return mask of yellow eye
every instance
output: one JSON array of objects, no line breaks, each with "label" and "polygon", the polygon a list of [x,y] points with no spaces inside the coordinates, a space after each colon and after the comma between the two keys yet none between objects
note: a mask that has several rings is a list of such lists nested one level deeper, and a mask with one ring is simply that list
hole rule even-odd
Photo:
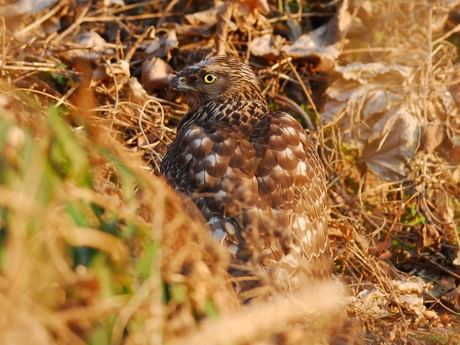
[{"label": "yellow eye", "polygon": [[204,82],[208,84],[214,83],[217,79],[217,76],[215,74],[209,73],[203,76],[203,78]]}]

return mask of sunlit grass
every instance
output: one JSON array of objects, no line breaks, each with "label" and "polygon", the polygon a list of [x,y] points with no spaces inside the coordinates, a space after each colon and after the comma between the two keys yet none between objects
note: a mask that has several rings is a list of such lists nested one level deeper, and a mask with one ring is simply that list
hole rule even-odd
[{"label": "sunlit grass", "polygon": [[[142,334],[150,334],[150,344],[163,337],[165,321],[179,306],[189,314],[216,316],[225,299],[216,303],[211,295],[219,293],[219,288],[200,290],[203,296],[191,295],[195,287],[182,274],[185,261],[192,270],[196,262],[202,262],[202,247],[210,245],[204,228],[184,214],[180,203],[159,178],[149,175],[141,169],[141,162],[131,158],[122,146],[110,138],[105,131],[92,125],[83,114],[72,114],[82,125],[78,127],[70,127],[67,109],[57,109],[52,105],[41,111],[24,93],[7,91],[2,97],[3,104],[0,114],[0,298],[5,301],[2,305],[9,318],[22,320],[19,324],[37,329],[20,335],[26,344],[33,337],[35,344],[65,344],[69,343],[117,344]],[[217,277],[225,273],[225,255],[218,259],[209,259],[209,266],[215,268]],[[166,241],[177,244],[165,250],[161,243]],[[1,334],[17,336],[13,327]],[[186,254],[168,258],[180,249]],[[200,272],[191,272],[188,277],[199,276]],[[168,297],[164,291],[176,291]],[[213,285],[211,280],[200,285]]]}]

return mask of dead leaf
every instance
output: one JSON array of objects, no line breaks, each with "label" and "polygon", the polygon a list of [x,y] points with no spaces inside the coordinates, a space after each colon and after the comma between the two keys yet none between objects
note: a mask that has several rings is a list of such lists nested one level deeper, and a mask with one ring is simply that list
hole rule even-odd
[{"label": "dead leaf", "polygon": [[128,92],[128,99],[132,102],[137,104],[143,106],[147,100],[148,100],[149,96],[145,90],[139,82],[137,78],[129,78],[127,85]]},{"label": "dead leaf", "polygon": [[[345,80],[354,80],[359,81],[360,84],[366,84],[370,82],[375,82],[377,77],[382,82],[390,81],[396,83],[403,81],[410,77],[412,70],[410,67],[401,65],[390,65],[379,62],[377,63],[366,63],[355,62],[357,63],[352,63],[345,66],[338,66],[336,71],[340,72]],[[379,78],[385,78],[383,80]]]},{"label": "dead leaf", "polygon": [[102,81],[115,78],[117,79],[117,85],[119,89],[127,82],[130,76],[130,67],[128,62],[124,60],[120,60],[111,64],[103,63],[98,63],[93,71],[91,83],[92,86],[98,85]]},{"label": "dead leaf", "polygon": [[[154,36],[151,40],[144,42],[143,46],[145,49],[145,53],[151,56],[165,58],[168,60],[170,59],[171,53],[178,49],[179,44],[177,36],[178,34],[181,35],[183,31],[189,31],[183,26],[175,26],[171,25],[172,28],[167,31],[167,33],[161,36]],[[180,33],[177,32],[180,31]]]},{"label": "dead leaf", "polygon": [[444,127],[439,121],[434,122],[430,124],[424,129],[422,137],[426,153],[429,154],[433,153],[434,151],[443,141],[445,132]]},{"label": "dead leaf", "polygon": [[152,54],[154,54],[161,48],[162,44],[161,39],[158,37],[154,37],[152,41],[148,43],[148,44],[145,49],[145,53],[149,55]]},{"label": "dead leaf", "polygon": [[443,296],[442,295],[441,300],[448,303],[454,307],[456,311],[460,311],[460,286],[457,287]]},{"label": "dead leaf", "polygon": [[340,54],[339,48],[333,45],[325,44],[326,26],[323,26],[313,31],[308,34],[301,35],[292,45],[285,45],[281,48],[290,56],[298,58],[304,58],[314,54],[321,58],[327,59],[335,63],[338,58]]},{"label": "dead leaf", "polygon": [[261,13],[265,15],[269,14],[270,13],[270,9],[266,0],[237,0],[239,1],[235,1],[239,6],[242,12],[247,15],[252,14],[256,9]]},{"label": "dead leaf", "polygon": [[21,0],[23,1],[7,1],[5,5],[3,1],[0,7],[0,16],[12,17],[15,16],[21,16],[27,14],[39,12],[52,7],[56,4],[58,0],[42,0],[30,1],[32,0],[27,1]]},{"label": "dead leaf", "polygon": [[417,295],[409,294],[404,294],[400,296],[399,297],[399,303],[402,308],[415,314],[416,315],[421,315],[426,309],[423,297]]},{"label": "dead leaf", "polygon": [[408,280],[404,281],[396,280],[392,280],[392,284],[396,289],[402,293],[407,294],[414,294],[419,295],[423,293],[424,289],[423,285],[421,282]]},{"label": "dead leaf", "polygon": [[117,6],[121,7],[126,6],[123,0],[104,0],[104,6],[107,7]]},{"label": "dead leaf", "polygon": [[392,252],[388,250],[384,250],[377,258],[379,260],[385,260],[389,259],[393,256]]},{"label": "dead leaf", "polygon": [[169,61],[171,52],[179,47],[179,43],[177,38],[176,31],[174,30],[170,30],[166,36],[165,41],[165,47],[164,49],[168,58],[168,62]]},{"label": "dead leaf", "polygon": [[[375,243],[372,247],[369,247],[369,254],[377,257],[377,255],[379,259],[386,259],[387,257],[382,258],[383,253],[387,252],[391,247],[391,241],[379,242],[381,241],[374,240],[374,244]],[[381,251],[382,253],[380,256],[378,256]],[[385,254],[385,256],[387,255],[389,254]]]},{"label": "dead leaf", "polygon": [[280,55],[280,51],[281,47],[285,40],[279,35],[266,34],[256,38],[250,42],[249,48],[252,55],[266,58],[267,59],[274,59]]},{"label": "dead leaf", "polygon": [[441,216],[440,218],[445,222],[452,222],[455,216],[455,212],[449,198],[449,195],[443,190],[438,190],[433,192],[433,201],[435,205],[435,209]]},{"label": "dead leaf", "polygon": [[142,65],[142,70],[141,81],[143,86],[147,93],[151,93],[156,90],[161,89],[165,89],[168,87],[170,79],[172,76],[173,71],[171,67],[163,60],[157,57],[155,57],[150,60],[146,60]]},{"label": "dead leaf", "polygon": [[452,172],[451,177],[451,181],[455,184],[459,183],[460,181],[460,166],[459,166]]},{"label": "dead leaf", "polygon": [[351,13],[350,14],[349,2],[348,0],[344,0],[338,12],[337,25],[338,28],[342,34],[344,34],[348,31],[352,24],[353,17]]},{"label": "dead leaf", "polygon": [[425,224],[418,232],[416,247],[419,254],[427,248],[430,252],[437,253],[441,248],[441,237],[435,225],[429,224]]},{"label": "dead leaf", "polygon": [[101,37],[98,33],[92,31],[90,32],[83,32],[79,33],[75,39],[75,43],[91,49],[104,55],[113,55],[114,51],[105,40],[105,39]]},{"label": "dead leaf", "polygon": [[[418,119],[414,116],[403,106],[398,109],[392,110],[384,113],[372,127],[368,135],[368,141],[358,161],[365,163],[370,170],[381,178],[385,180],[397,181],[403,179],[407,173],[407,165],[415,153],[418,144],[420,128]],[[371,123],[366,124],[371,126]]]},{"label": "dead leaf", "polygon": [[431,310],[426,310],[423,314],[424,317],[429,321],[438,319],[439,317],[435,311]]},{"label": "dead leaf", "polygon": [[187,24],[197,26],[197,25],[206,24],[215,24],[217,20],[217,18],[218,8],[213,8],[211,9],[186,15],[182,18],[184,18],[184,23]]}]

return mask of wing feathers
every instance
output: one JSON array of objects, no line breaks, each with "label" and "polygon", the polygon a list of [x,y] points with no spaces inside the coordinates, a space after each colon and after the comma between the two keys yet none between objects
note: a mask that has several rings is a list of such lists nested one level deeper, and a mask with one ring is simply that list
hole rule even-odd
[{"label": "wing feathers", "polygon": [[[320,279],[329,277],[331,260],[327,234],[327,219],[328,199],[326,191],[324,170],[314,147],[298,122],[288,114],[266,110],[262,112],[251,102],[240,102],[235,105],[232,112],[227,111],[232,104],[213,106],[213,111],[227,116],[216,115],[216,121],[208,112],[212,110],[201,109],[206,115],[206,121],[199,122],[200,116],[193,122],[182,126],[175,143],[171,146],[165,157],[162,169],[168,180],[175,188],[191,196],[204,192],[203,197],[194,199],[205,216],[214,232],[229,242],[239,246],[239,257],[245,259],[258,257],[263,262],[272,261],[277,263],[279,269],[277,274],[281,277],[289,277],[301,270],[310,277]],[[254,117],[257,112],[263,113]]]}]

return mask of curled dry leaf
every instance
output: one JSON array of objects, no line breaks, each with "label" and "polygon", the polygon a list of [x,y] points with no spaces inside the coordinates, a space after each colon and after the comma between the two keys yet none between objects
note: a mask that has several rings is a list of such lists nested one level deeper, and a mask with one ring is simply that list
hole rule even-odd
[{"label": "curled dry leaf", "polygon": [[179,44],[175,30],[170,30],[166,36],[165,41],[165,45],[164,49],[169,61],[170,55],[172,50],[174,50],[178,48]]},{"label": "curled dry leaf", "polygon": [[450,177],[451,177],[451,181],[456,184],[460,182],[460,166],[458,166],[452,173]]},{"label": "curled dry leaf", "polygon": [[266,0],[237,0],[239,1],[235,1],[239,6],[242,12],[247,15],[251,14],[256,10],[265,15],[269,14],[270,13],[270,9]]},{"label": "curled dry leaf", "polygon": [[132,102],[142,106],[147,101],[149,96],[146,91],[143,87],[139,82],[137,78],[129,78],[127,85],[128,91],[128,99]]},{"label": "curled dry leaf", "polygon": [[435,205],[436,212],[440,213],[441,219],[445,222],[450,222],[454,219],[455,213],[451,203],[449,199],[449,195],[445,191],[439,190],[441,191],[435,191],[433,194],[433,201]]},{"label": "curled dry leaf", "polygon": [[374,256],[378,258],[379,260],[383,260],[388,259],[392,257],[392,254],[390,250],[391,248],[391,241],[380,242],[376,240],[374,240],[375,244],[373,246],[369,247],[369,254]]},{"label": "curled dry leaf", "polygon": [[142,71],[141,80],[144,87],[147,92],[151,93],[156,90],[160,89],[164,89],[168,87],[170,78],[172,77],[173,70],[165,61],[159,58],[155,57],[150,60],[146,60],[142,65]]},{"label": "curled dry leaf", "polygon": [[435,225],[429,224],[424,224],[421,230],[417,234],[417,241],[416,245],[418,254],[427,250],[434,253],[438,253],[441,248],[441,237]]},{"label": "curled dry leaf", "polygon": [[280,51],[283,43],[284,43],[284,39],[278,35],[266,34],[256,38],[248,45],[252,55],[266,58],[267,59],[274,59],[280,55]]},{"label": "curled dry leaf", "polygon": [[92,31],[90,32],[83,32],[79,33],[75,39],[75,43],[91,49],[104,55],[113,55],[114,51],[108,44],[98,33]]},{"label": "curled dry leaf", "polygon": [[378,176],[383,179],[397,181],[403,179],[407,174],[407,165],[413,157],[419,144],[420,130],[420,121],[418,116],[407,102],[408,83],[411,79],[411,69],[405,66],[376,63],[364,64],[357,63],[342,67],[337,67],[337,71],[342,74],[342,78],[335,81],[325,93],[332,100],[326,104],[324,113],[320,116],[328,123],[336,123],[340,129],[342,140],[362,154],[357,159]]},{"label": "curled dry leaf", "polygon": [[404,294],[398,297],[398,299],[399,305],[407,311],[414,313],[416,315],[422,315],[426,308],[424,304],[424,300],[423,297],[410,294]]},{"label": "curled dry leaf", "polygon": [[458,286],[458,287],[445,294],[441,298],[441,300],[448,303],[455,308],[456,311],[460,311],[460,286]]},{"label": "curled dry leaf", "polygon": [[217,16],[218,10],[223,4],[219,4],[218,8],[213,8],[203,11],[185,15],[183,18],[184,23],[186,24],[193,25],[198,26],[196,25],[209,24],[215,24],[217,20]]},{"label": "curled dry leaf", "polygon": [[122,60],[109,64],[105,63],[98,63],[96,67],[93,71],[92,80],[92,87],[98,84],[102,81],[106,80],[110,78],[116,78],[117,82],[118,88],[126,82],[130,76],[130,68],[129,63],[123,60]]},{"label": "curled dry leaf", "polygon": [[445,130],[443,125],[438,121],[431,123],[424,129],[423,133],[422,138],[426,153],[429,154],[433,153],[436,148],[441,144],[444,138]]},{"label": "curled dry leaf", "polygon": [[59,0],[19,0],[17,1],[7,1],[6,4],[0,6],[0,16],[11,17],[17,16],[21,16],[27,14],[39,12],[51,7],[55,5]]},{"label": "curled dry leaf", "polygon": [[438,319],[439,317],[435,311],[431,310],[426,310],[423,314],[424,317],[429,321]]},{"label": "curled dry leaf", "polygon": [[305,58],[313,55],[321,59],[326,59],[334,65],[340,53],[338,46],[333,45],[339,40],[338,35],[331,35],[331,30],[328,30],[332,24],[332,20],[326,24],[308,33],[295,38],[295,41],[291,44],[283,44],[284,40],[280,35],[266,34],[256,38],[251,42],[249,47],[253,55],[263,57],[269,59],[273,59],[279,56],[282,50],[289,56],[297,58]]},{"label": "curled dry leaf", "polygon": [[157,51],[161,48],[162,44],[161,39],[158,37],[154,37],[152,41],[148,43],[148,44],[145,49],[145,53],[149,55],[152,54],[156,54]]},{"label": "curled dry leaf", "polygon": [[104,2],[103,2],[105,7],[119,6],[120,7],[126,6],[123,0],[104,0]]},{"label": "curled dry leaf", "polygon": [[169,59],[172,52],[178,48],[179,44],[177,37],[176,29],[172,29],[167,32],[167,34],[161,37],[155,36],[152,41],[151,40],[145,48],[146,54],[152,55],[158,57],[165,58]]},{"label": "curled dry leaf", "polygon": [[338,48],[333,45],[324,45],[324,37],[320,36],[323,34],[323,27],[321,27],[306,35],[302,35],[291,45],[286,45],[282,47],[282,50],[286,52],[290,56],[298,58],[302,58],[307,57],[313,54],[322,58],[335,62],[340,54]]},{"label": "curled dry leaf", "polygon": [[354,305],[362,310],[366,310],[369,315],[373,315],[375,317],[383,318],[390,314],[386,307],[389,302],[386,294],[376,288],[371,289],[365,289],[358,293],[354,301]]},{"label": "curled dry leaf", "polygon": [[[359,161],[364,163],[376,174],[383,179],[397,181],[406,177],[407,171],[407,165],[414,155],[417,147],[420,132],[418,119],[414,116],[403,106],[395,111],[387,111],[384,116],[373,125],[366,144]],[[369,126],[373,123],[367,123]]]},{"label": "curled dry leaf", "polygon": [[338,66],[337,71],[342,74],[342,77],[346,80],[355,80],[362,84],[367,84],[372,81],[375,82],[375,78],[380,82],[394,82],[403,81],[411,76],[412,70],[410,67],[399,65],[389,65],[382,63],[368,63],[366,64],[358,62],[356,63],[352,63],[345,66]]},{"label": "curled dry leaf", "polygon": [[422,294],[424,289],[423,284],[422,282],[418,281],[406,281],[394,280],[393,279],[392,284],[396,289],[402,293],[407,294]]},{"label": "curled dry leaf", "polygon": [[400,306],[406,310],[417,315],[421,315],[426,309],[422,295],[424,288],[422,282],[407,280],[392,280],[391,282],[393,286],[397,292],[397,299]]}]

